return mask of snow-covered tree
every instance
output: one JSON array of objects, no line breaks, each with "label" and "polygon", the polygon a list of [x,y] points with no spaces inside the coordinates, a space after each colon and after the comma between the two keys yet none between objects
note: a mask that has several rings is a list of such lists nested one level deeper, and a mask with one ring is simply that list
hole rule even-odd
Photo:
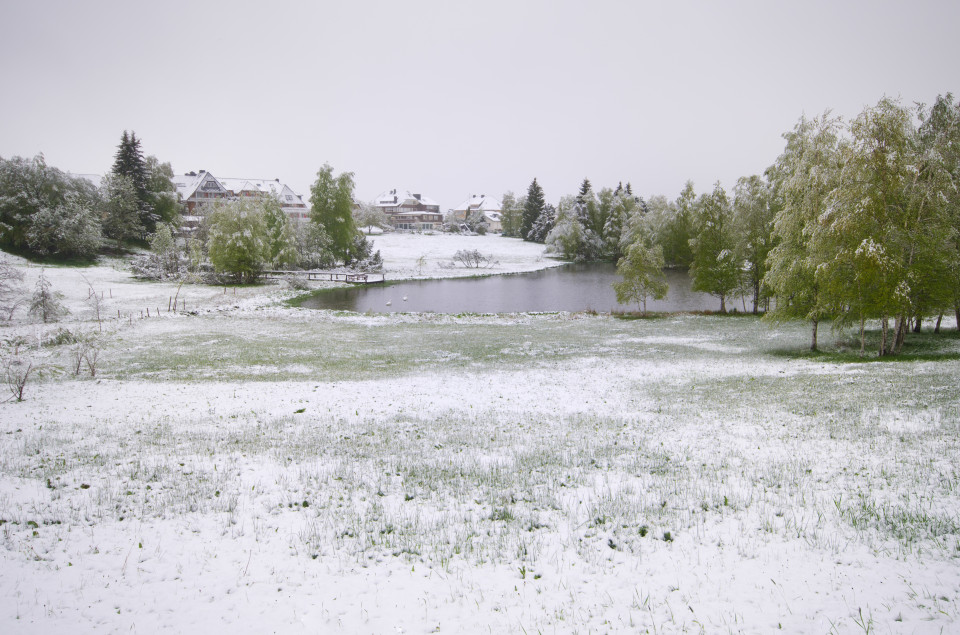
[{"label": "snow-covered tree", "polygon": [[347,171],[335,177],[332,166],[325,164],[318,172],[316,180],[312,186],[310,199],[311,203],[310,222],[321,225],[330,241],[330,251],[336,261],[349,262],[358,231],[353,218],[353,193],[354,187],[353,174]]},{"label": "snow-covered tree", "polygon": [[504,237],[520,237],[520,227],[522,218],[523,206],[516,198],[512,191],[508,191],[503,194],[501,201],[501,232]]},{"label": "snow-covered tree", "polygon": [[296,264],[297,260],[296,240],[291,220],[283,210],[279,200],[273,197],[266,197],[258,201],[260,205],[266,226],[267,254],[267,264],[273,268],[282,269]]},{"label": "snow-covered tree", "polygon": [[173,230],[170,225],[163,223],[158,226],[156,231],[151,237],[149,242],[152,253],[150,259],[154,266],[158,278],[177,274],[180,270],[180,250],[175,239]]},{"label": "snow-covered tree", "polygon": [[815,244],[813,238],[820,216],[827,205],[827,198],[836,186],[842,165],[840,149],[840,119],[825,114],[812,120],[802,117],[791,132],[785,133],[786,147],[768,172],[780,207],[773,220],[773,236],[776,244],[768,255],[768,268],[764,282],[775,298],[775,303],[767,318],[779,320],[801,318],[811,321],[811,351],[818,348],[818,324],[831,314],[816,275],[820,264],[833,255],[821,241]]},{"label": "snow-covered tree", "polygon": [[527,240],[539,243],[545,243],[549,234],[554,228],[557,218],[557,209],[551,204],[545,204],[541,210],[540,214],[534,222],[527,236]]},{"label": "snow-covered tree", "polygon": [[641,239],[630,246],[617,265],[617,273],[624,279],[613,284],[618,303],[623,304],[637,302],[645,316],[647,311],[646,307],[648,298],[657,299],[665,298],[669,288],[663,275],[664,261],[662,249],[659,245],[651,245],[645,240]]},{"label": "snow-covered tree", "polygon": [[144,227],[141,221],[140,204],[134,183],[130,177],[114,174],[108,174],[102,180],[100,189],[102,222],[104,235],[108,238],[116,240],[118,248],[122,248],[123,242],[135,239],[142,235]]},{"label": "snow-covered tree", "polygon": [[297,265],[304,269],[316,269],[329,267],[335,265],[331,250],[331,240],[322,226],[316,223],[310,222],[299,224],[295,229],[295,235],[297,254]]},{"label": "snow-covered tree", "polygon": [[584,249],[583,245],[587,235],[577,216],[578,203],[566,196],[561,201],[554,225],[545,238],[545,242],[550,250],[569,260],[580,260]]},{"label": "snow-covered tree", "polygon": [[[41,256],[70,257],[91,257],[99,246],[98,239],[91,253],[82,248],[78,254],[77,245],[89,245],[91,241],[74,239],[79,237],[88,238],[92,230],[99,231],[99,224],[91,225],[90,214],[65,218],[57,210],[72,202],[71,212],[81,209],[90,210],[97,198],[95,186],[84,179],[71,177],[56,168],[48,166],[42,154],[30,159],[17,157],[7,160],[0,158],[0,247],[23,251]],[[60,246],[61,236],[67,244]],[[61,232],[66,226],[72,229]],[[44,218],[37,218],[42,212]]]},{"label": "snow-covered tree", "polygon": [[53,208],[43,207],[30,218],[26,236],[26,242],[31,252],[40,256],[53,256],[61,258],[70,258],[91,259],[97,254],[102,242],[101,226],[98,216],[87,202],[76,196],[71,196],[67,201]]},{"label": "snow-covered tree", "polygon": [[758,313],[760,303],[767,294],[762,284],[767,270],[767,257],[774,244],[773,229],[773,220],[776,213],[776,206],[772,190],[768,182],[758,176],[740,177],[734,190],[733,213],[734,228],[738,260],[744,264],[744,286],[753,294],[753,313]]},{"label": "snow-covered tree", "polygon": [[[534,178],[529,187],[524,202],[520,225],[520,236],[526,240],[537,242],[542,242],[542,239],[537,241],[530,237],[531,231],[544,211],[545,204],[544,193],[536,178]],[[545,239],[546,233],[542,233]]]},{"label": "snow-covered tree", "polygon": [[703,195],[699,198],[695,207],[695,218],[696,236],[691,244],[694,258],[690,274],[693,280],[692,289],[710,294],[720,298],[720,312],[726,312],[726,299],[741,286],[741,264],[737,257],[735,237],[733,232],[732,211],[727,195],[718,182],[712,193]]},{"label": "snow-covered tree", "polygon": [[169,223],[175,226],[179,226],[182,206],[178,200],[175,186],[173,182],[174,175],[171,165],[167,162],[162,163],[153,155],[147,157],[145,163],[147,174],[147,191],[150,204],[157,223]]},{"label": "snow-covered tree", "polygon": [[388,222],[387,216],[379,206],[369,202],[363,202],[356,206],[353,211],[355,225],[359,228],[367,230],[367,234],[370,235],[372,229],[385,227]]},{"label": "snow-covered tree", "polygon": [[211,217],[208,245],[208,252],[210,260],[217,272],[232,275],[238,282],[247,283],[256,280],[269,258],[267,228],[263,212],[258,202],[249,200],[237,200],[215,204]]},{"label": "snow-covered tree", "polygon": [[23,286],[24,274],[22,270],[4,258],[0,258],[0,317],[10,320],[16,310],[24,301],[24,291]]},{"label": "snow-covered tree", "polygon": [[140,141],[133,132],[124,131],[115,158],[111,174],[128,178],[132,186],[136,201],[138,226],[141,235],[154,233],[158,217],[153,210],[153,197],[149,189],[150,175],[141,147]]},{"label": "snow-covered tree", "polygon": [[39,318],[44,323],[57,321],[69,312],[62,302],[63,294],[53,289],[50,281],[46,278],[44,270],[41,270],[30,305],[29,313]]}]

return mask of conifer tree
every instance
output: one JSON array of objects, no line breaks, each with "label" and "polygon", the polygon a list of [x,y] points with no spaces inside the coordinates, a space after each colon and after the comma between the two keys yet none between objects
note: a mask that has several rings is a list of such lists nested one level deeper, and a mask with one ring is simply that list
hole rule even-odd
[{"label": "conifer tree", "polygon": [[53,290],[51,283],[45,276],[44,271],[41,269],[34,293],[31,299],[29,314],[39,317],[43,323],[54,322],[69,313],[68,309],[62,304],[63,294],[57,291]]},{"label": "conifer tree", "polygon": [[149,175],[146,162],[140,147],[140,141],[133,132],[128,133],[125,129],[119,145],[112,170],[113,175],[128,177],[136,194],[140,232],[148,234],[155,232],[157,219],[154,213],[151,194],[148,187],[149,181]]},{"label": "conifer tree", "polygon": [[545,204],[544,194],[535,177],[528,189],[521,219],[520,230],[521,237],[527,240],[533,240],[529,235],[534,225],[543,212]]}]

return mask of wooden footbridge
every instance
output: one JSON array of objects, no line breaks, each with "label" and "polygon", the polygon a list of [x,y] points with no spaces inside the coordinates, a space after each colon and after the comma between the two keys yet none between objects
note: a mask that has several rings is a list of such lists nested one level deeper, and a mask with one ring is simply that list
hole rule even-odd
[{"label": "wooden footbridge", "polygon": [[366,273],[311,271],[288,271],[275,270],[262,272],[262,277],[269,278],[304,277],[308,280],[339,282],[354,284],[376,284],[385,282],[385,274],[381,273]]}]

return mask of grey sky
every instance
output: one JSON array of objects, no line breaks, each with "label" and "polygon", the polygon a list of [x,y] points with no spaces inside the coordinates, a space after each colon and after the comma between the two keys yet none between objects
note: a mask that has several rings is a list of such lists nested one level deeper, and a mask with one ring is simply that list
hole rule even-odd
[{"label": "grey sky", "polygon": [[575,192],[584,176],[597,188],[630,181],[638,194],[675,196],[688,178],[700,193],[719,180],[729,191],[738,177],[762,171],[782,150],[782,137],[804,112],[814,116],[826,108],[850,118],[885,95],[929,103],[940,93],[960,92],[959,2],[567,2],[482,1],[186,2],[0,0],[0,157],[44,153],[49,164],[68,171],[102,173],[109,170],[123,129],[135,130],[146,153],[170,162],[177,173],[205,168],[218,176],[280,178],[305,195],[322,163],[355,173],[358,199],[369,200],[385,189],[401,187],[432,197],[446,210],[473,193],[522,193],[536,176],[551,202]]}]

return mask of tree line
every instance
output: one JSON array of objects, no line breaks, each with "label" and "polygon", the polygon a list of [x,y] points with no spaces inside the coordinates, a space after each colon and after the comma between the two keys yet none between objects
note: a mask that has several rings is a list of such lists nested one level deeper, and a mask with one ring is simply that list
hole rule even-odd
[{"label": "tree line", "polygon": [[569,260],[614,260],[625,279],[617,290],[623,299],[641,302],[666,293],[661,270],[666,266],[689,270],[693,289],[716,296],[724,313],[729,297],[752,297],[752,312],[766,311],[770,319],[806,319],[812,323],[811,349],[816,349],[818,323],[829,319],[837,330],[857,326],[863,352],[867,320],[880,320],[880,356],[899,353],[909,328],[918,330],[924,317],[936,317],[938,330],[944,313],[954,312],[960,326],[960,106],[948,92],[929,107],[922,105],[907,106],[886,97],[847,123],[828,112],[811,120],[803,116],[785,136],[785,150],[763,174],[739,178],[730,194],[717,182],[711,191],[698,195],[689,181],[675,200],[653,195],[648,201],[632,193],[630,184],[594,191],[588,179],[583,181],[576,195],[562,197],[557,207],[546,203],[543,191],[535,178],[525,196],[503,195],[503,233],[548,245],[549,249]]},{"label": "tree line", "polygon": [[0,248],[34,258],[87,259],[94,258],[108,240],[115,240],[119,246],[128,241],[144,241],[155,232],[159,223],[177,221],[181,214],[172,180],[173,173],[169,163],[162,163],[154,156],[144,157],[136,134],[124,131],[111,172],[103,178],[98,186],[84,178],[68,174],[47,164],[42,154],[29,159],[18,157],[0,160]]},{"label": "tree line", "polygon": [[151,255],[137,259],[133,269],[140,275],[156,278],[208,272],[246,283],[257,278],[264,269],[329,267],[341,264],[363,268],[378,268],[381,258],[358,230],[354,218],[353,173],[334,174],[330,165],[324,165],[311,189],[310,222],[295,223],[286,215],[278,198],[271,196],[237,200],[221,200],[198,208],[199,224],[193,231],[184,231],[182,204],[177,197],[172,168],[153,156],[144,157],[137,134],[124,130],[111,171],[97,184],[47,165],[42,153],[31,159],[0,157],[0,248],[34,258],[58,260],[95,258],[105,247],[150,246]]},{"label": "tree line", "polygon": [[198,208],[200,223],[183,241],[177,241],[171,228],[162,227],[151,240],[152,255],[138,263],[138,272],[152,277],[179,276],[203,273],[208,263],[215,275],[243,283],[253,282],[266,270],[310,269],[334,267],[339,265],[362,270],[377,270],[382,267],[381,256],[356,226],[355,215],[353,173],[346,172],[336,175],[330,165],[324,164],[311,188],[309,221],[295,223],[284,211],[278,198],[271,196],[216,201]]}]

